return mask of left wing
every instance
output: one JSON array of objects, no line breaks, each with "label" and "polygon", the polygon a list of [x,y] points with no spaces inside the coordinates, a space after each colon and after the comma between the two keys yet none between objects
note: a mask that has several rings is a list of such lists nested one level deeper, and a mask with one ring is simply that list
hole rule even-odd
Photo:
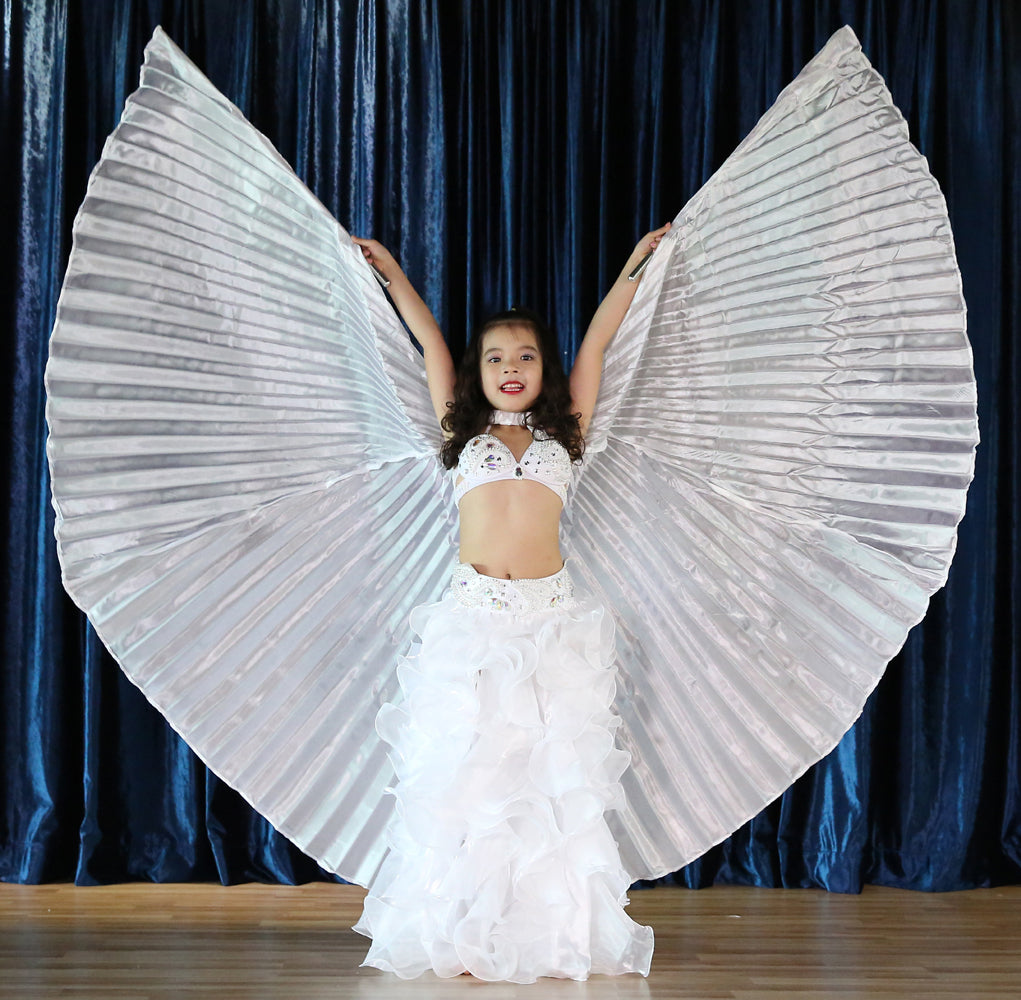
[{"label": "left wing", "polygon": [[205,762],[302,849],[349,880],[366,884],[382,859],[392,771],[372,724],[379,702],[393,696],[395,655],[406,641],[410,608],[437,599],[448,581],[455,528],[450,483],[436,457],[439,436],[420,360],[356,247],[267,142],[158,29],[147,47],[141,81],[89,182],[58,307],[46,373],[48,440],[58,550],[65,585],[127,674]]}]

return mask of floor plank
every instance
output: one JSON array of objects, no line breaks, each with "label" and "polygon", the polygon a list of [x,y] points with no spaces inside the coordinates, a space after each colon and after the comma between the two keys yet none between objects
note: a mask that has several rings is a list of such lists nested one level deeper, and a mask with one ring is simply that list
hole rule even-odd
[{"label": "floor plank", "polygon": [[517,996],[673,1000],[823,1000],[1017,999],[1021,994],[1021,887],[946,894],[924,894],[869,887],[860,897],[801,890],[767,890],[721,887],[696,892],[669,888],[632,892],[631,916],[655,927],[656,952],[650,977],[595,977],[586,983],[543,980],[534,987],[482,983],[467,977],[442,981],[430,975],[408,982],[358,966],[367,944],[349,929],[360,911],[362,889],[320,883],[301,887],[134,884],[95,888],[60,885],[26,886],[0,884],[0,997],[12,1000],[71,997],[93,1000],[154,1000],[214,997],[230,1000],[352,998],[431,1000],[456,996],[500,1000]]}]

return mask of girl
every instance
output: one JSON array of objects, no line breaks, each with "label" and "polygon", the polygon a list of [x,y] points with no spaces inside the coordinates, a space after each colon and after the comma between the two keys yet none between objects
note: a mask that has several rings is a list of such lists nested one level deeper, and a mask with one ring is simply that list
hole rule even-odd
[{"label": "girl", "polygon": [[466,972],[483,979],[531,982],[541,975],[585,980],[590,973],[649,972],[652,930],[635,924],[622,911],[629,882],[603,814],[622,800],[619,778],[630,758],[614,747],[612,623],[600,607],[577,600],[559,548],[560,516],[597,397],[604,350],[618,327],[638,285],[627,276],[666,234],[669,224],[643,236],[591,322],[568,383],[559,363],[555,339],[536,314],[518,308],[489,318],[474,335],[457,375],[437,322],[392,257],[376,240],[356,239],[366,259],[387,279],[394,303],[423,349],[430,395],[445,436],[440,458],[452,470],[460,527],[460,549],[450,594],[438,605],[416,609],[411,620],[421,644],[398,670],[405,704],[383,706],[376,730],[390,746],[397,776],[395,818],[388,831],[389,856],[371,886],[357,930],[374,939],[365,963],[409,979],[430,968],[445,978]]}]

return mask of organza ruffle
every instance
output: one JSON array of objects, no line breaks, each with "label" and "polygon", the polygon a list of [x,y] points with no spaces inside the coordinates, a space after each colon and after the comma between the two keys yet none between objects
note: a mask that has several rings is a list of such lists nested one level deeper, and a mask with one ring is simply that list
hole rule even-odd
[{"label": "organza ruffle", "polygon": [[449,596],[440,603],[415,609],[411,622],[419,643],[397,669],[404,702],[382,707],[376,728],[388,745],[397,775],[395,815],[387,831],[389,852],[370,888],[357,930],[373,939],[364,963],[409,979],[430,969],[443,978],[468,972],[480,979],[529,983],[542,976],[584,980],[592,973],[648,972],[653,946],[652,930],[634,923],[624,912],[629,881],[603,814],[623,804],[620,780],[630,756],[615,747],[613,623],[600,607],[582,603],[572,609],[523,615],[469,608]]}]

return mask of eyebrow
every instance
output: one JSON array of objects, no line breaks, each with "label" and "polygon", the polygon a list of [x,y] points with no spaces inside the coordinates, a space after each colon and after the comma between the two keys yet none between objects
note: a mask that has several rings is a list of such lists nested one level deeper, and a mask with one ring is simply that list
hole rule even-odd
[{"label": "eyebrow", "polygon": [[[523,350],[527,350],[537,354],[539,353],[538,347],[528,343],[522,343],[510,349],[510,353]],[[484,352],[483,357],[485,357],[493,353],[502,353],[500,348],[493,347]]]}]

